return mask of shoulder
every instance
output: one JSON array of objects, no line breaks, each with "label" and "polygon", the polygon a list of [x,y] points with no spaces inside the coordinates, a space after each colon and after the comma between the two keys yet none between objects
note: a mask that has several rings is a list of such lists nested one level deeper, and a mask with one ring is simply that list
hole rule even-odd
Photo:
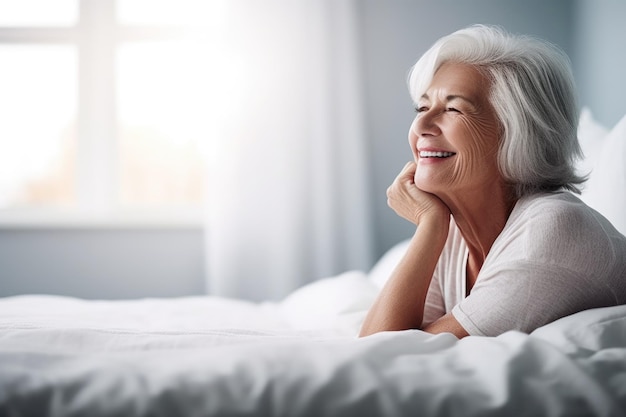
[{"label": "shoulder", "polygon": [[[568,192],[551,193],[534,195],[520,200],[514,209],[502,234],[514,233],[524,237],[535,245],[546,239],[552,244],[560,240],[575,240],[579,244],[592,240],[597,243],[608,239],[610,235],[615,234],[612,226],[606,219],[575,196]],[[583,242],[579,239],[584,236]]]},{"label": "shoulder", "polygon": [[559,266],[572,271],[584,271],[595,274],[617,264],[624,264],[626,255],[626,238],[617,231],[604,217],[584,203],[574,195],[568,192],[557,192],[531,196],[520,200],[514,209],[505,228],[492,248],[498,255],[510,260],[521,260],[535,264]]},{"label": "shoulder", "polygon": [[555,192],[553,193],[545,193],[537,194],[520,199],[517,204],[511,216],[523,220],[538,220],[564,216],[568,219],[586,217],[593,215],[593,210],[572,193],[566,192]]}]

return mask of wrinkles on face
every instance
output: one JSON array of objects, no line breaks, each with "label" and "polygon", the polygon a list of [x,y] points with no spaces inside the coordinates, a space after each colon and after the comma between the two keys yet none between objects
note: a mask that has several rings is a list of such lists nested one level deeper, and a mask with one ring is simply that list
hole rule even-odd
[{"label": "wrinkles on face", "polygon": [[478,184],[483,184],[487,181],[492,181],[500,179],[496,176],[492,175],[497,168],[497,157],[499,149],[499,131],[497,125],[493,123],[493,119],[482,113],[478,113],[474,115],[457,115],[455,122],[461,125],[466,134],[465,142],[461,152],[456,153],[458,157],[455,161],[455,166],[450,179],[450,183],[470,182],[474,182]]}]

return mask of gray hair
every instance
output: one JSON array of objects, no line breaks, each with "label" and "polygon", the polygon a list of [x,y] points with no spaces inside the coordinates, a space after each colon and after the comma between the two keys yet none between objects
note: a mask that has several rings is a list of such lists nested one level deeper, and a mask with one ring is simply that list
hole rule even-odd
[{"label": "gray hair", "polygon": [[416,103],[426,90],[438,68],[445,62],[465,63],[474,66],[490,80],[489,100],[497,115],[502,133],[499,155],[499,168],[505,180],[512,185],[517,198],[540,192],[554,191],[564,188],[580,194],[579,185],[587,179],[575,173],[575,161],[583,156],[577,137],[578,107],[575,87],[569,59],[565,53],[556,46],[540,39],[509,34],[499,27],[476,25],[455,32],[438,40],[415,64],[409,75],[409,87],[412,99]]}]

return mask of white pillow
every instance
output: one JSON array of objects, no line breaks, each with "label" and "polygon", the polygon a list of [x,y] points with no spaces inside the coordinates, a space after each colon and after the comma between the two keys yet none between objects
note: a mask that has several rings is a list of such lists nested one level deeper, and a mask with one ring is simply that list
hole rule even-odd
[{"label": "white pillow", "polygon": [[348,271],[339,275],[315,281],[300,288],[291,293],[279,304],[284,318],[295,328],[302,330],[323,329],[348,329],[353,333],[357,331],[363,318],[378,294],[378,288],[370,281],[368,276],[363,271]]},{"label": "white pillow", "polygon": [[583,201],[606,217],[622,234],[626,234],[626,117],[625,115],[607,135],[603,136],[603,130],[588,119],[581,118],[579,129],[579,139],[584,152],[588,154],[589,161],[585,161],[585,165],[592,166],[591,175],[585,186],[581,197]]},{"label": "white pillow", "polygon": [[551,343],[566,353],[572,354],[593,352],[614,347],[626,347],[626,305],[618,306],[590,309],[565,317],[543,326],[533,331],[530,336],[540,338]]},{"label": "white pillow", "polygon": [[399,262],[406,252],[410,241],[410,238],[395,245],[384,254],[372,268],[369,273],[369,279],[380,288],[382,288]]},{"label": "white pillow", "polygon": [[609,132],[607,128],[597,122],[589,108],[583,108],[580,116],[578,128],[578,138],[585,158],[578,162],[577,166],[577,170],[580,174],[585,175],[589,174],[593,169],[601,152],[604,141]]}]

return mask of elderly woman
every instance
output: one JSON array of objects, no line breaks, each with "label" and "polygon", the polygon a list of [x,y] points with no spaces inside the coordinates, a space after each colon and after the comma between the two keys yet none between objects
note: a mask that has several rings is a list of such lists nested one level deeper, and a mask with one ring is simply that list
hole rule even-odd
[{"label": "elderly woman", "polygon": [[576,174],[573,163],[582,154],[577,139],[577,101],[568,58],[553,45],[527,37],[510,35],[497,27],[473,26],[440,39],[418,61],[410,74],[410,91],[418,112],[409,131],[409,143],[414,159],[404,167],[387,192],[389,206],[417,227],[407,250],[366,317],[361,336],[388,330],[421,329],[431,333],[450,332],[459,337],[470,335],[494,336],[509,330],[529,332],[556,319],[586,309],[626,303],[626,239],[606,219],[575,197],[585,179]]}]

